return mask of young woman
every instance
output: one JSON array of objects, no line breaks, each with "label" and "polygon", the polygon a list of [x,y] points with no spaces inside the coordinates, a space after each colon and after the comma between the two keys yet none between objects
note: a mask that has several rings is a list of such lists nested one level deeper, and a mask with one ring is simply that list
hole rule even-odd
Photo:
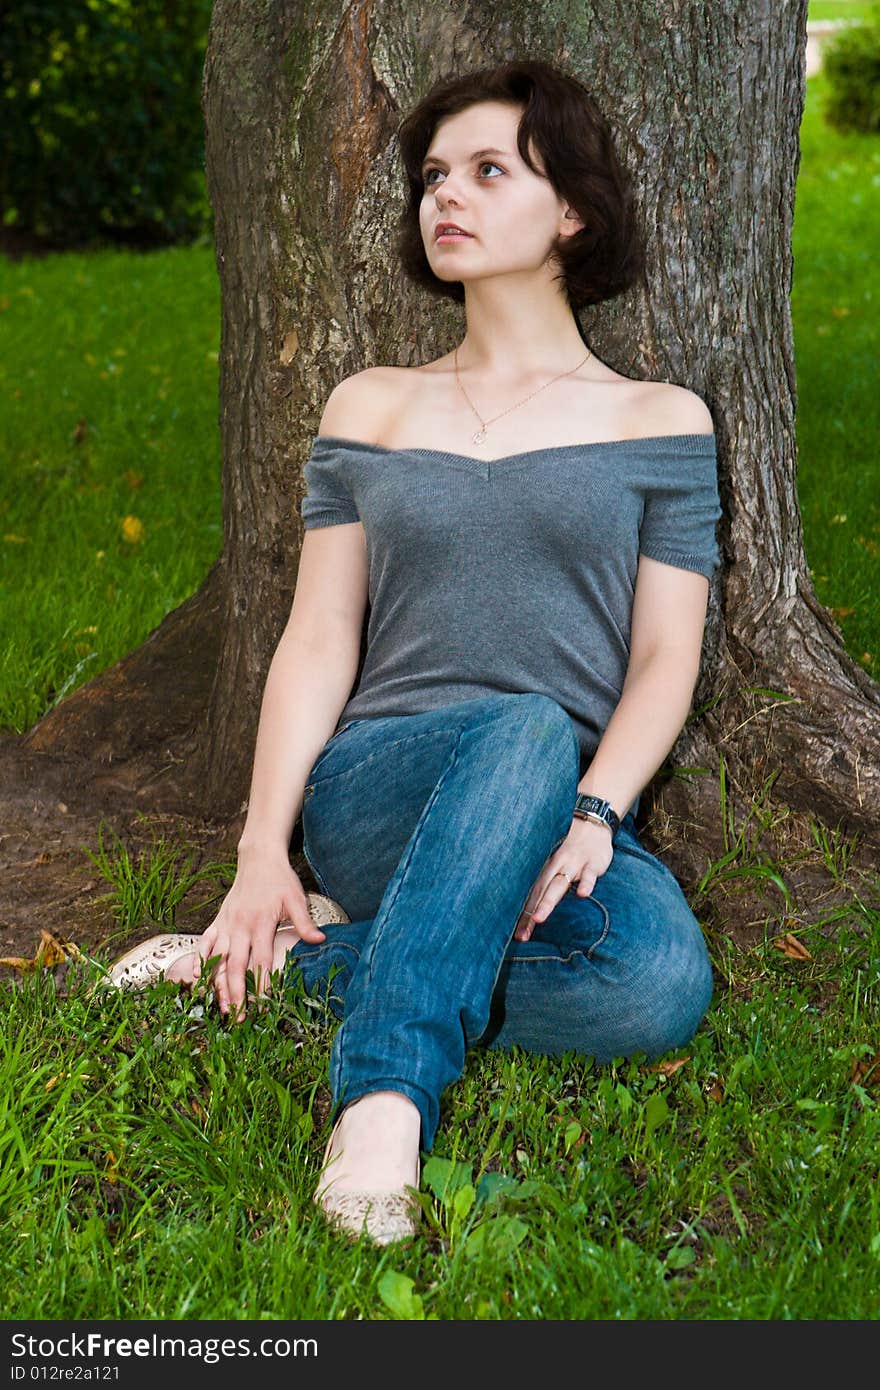
[{"label": "young woman", "polygon": [[[582,337],[575,311],[623,292],[642,275],[643,254],[630,187],[602,115],[577,79],[542,61],[519,61],[438,82],[403,123],[398,137],[411,193],[398,245],[406,273],[429,291],[464,303],[465,330],[453,351],[417,367],[372,367],[340,382],[330,394],[305,472],[304,537],[292,610],[267,676],[235,883],[202,938],[164,938],[116,964],[116,983],[197,979],[205,957],[219,957],[212,979],[222,1011],[238,1016],[245,1005],[245,970],[261,984],[277,968],[319,990],[335,967],[332,1004],[341,1020],[330,1055],[335,1120],[315,1200],[340,1227],[385,1243],[416,1230],[409,1188],[419,1185],[419,1154],[433,1145],[443,1089],[461,1074],[468,1045],[582,1052],[602,1061],[641,1052],[654,1057],[689,1040],[709,1005],[713,977],[700,928],[673,873],[641,844],[634,820],[640,794],[670,750],[687,718],[698,673],[719,510],[712,417],[699,396],[676,384],[628,379],[598,359]],[[290,835],[301,813],[305,855],[321,892],[307,895],[289,862]],[[358,679],[362,625],[369,602],[367,650]]]}]

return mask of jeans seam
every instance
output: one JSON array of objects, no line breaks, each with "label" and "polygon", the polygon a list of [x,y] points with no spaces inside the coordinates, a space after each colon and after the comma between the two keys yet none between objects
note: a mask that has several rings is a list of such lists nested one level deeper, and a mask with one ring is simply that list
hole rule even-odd
[{"label": "jeans seam", "polygon": [[[586,960],[591,960],[595,951],[605,942],[610,928],[610,915],[605,905],[591,895],[587,895],[583,900],[593,902],[603,915],[604,925],[599,937],[592,944],[587,951],[575,950],[571,955],[583,955]],[[558,960],[562,963],[567,963],[573,956],[563,957],[556,955],[549,955],[545,957],[530,956],[523,958],[510,957],[509,964],[520,964],[534,961]]]},{"label": "jeans seam", "polygon": [[600,901],[589,896],[587,900],[593,901],[603,914],[605,924],[600,935],[586,953],[586,959],[591,960],[595,951],[603,944],[607,937],[610,927],[610,914],[605,906]]},{"label": "jeans seam", "polygon": [[[334,778],[355,770],[376,757],[401,744],[428,737],[436,737],[437,730],[430,729],[422,732],[412,733],[403,732],[400,737],[383,744],[379,752],[369,754],[359,762],[321,779],[314,785],[323,785]],[[575,745],[576,757],[580,749],[573,720],[568,716],[570,731]],[[339,737],[350,724],[358,722],[358,719],[353,719],[331,738],[330,742]],[[483,723],[490,723],[494,721],[489,716]],[[317,765],[320,766],[324,759],[321,754]],[[458,730],[456,736],[460,739],[462,731]],[[315,786],[310,786],[308,790],[313,791]],[[565,838],[563,834],[559,843]],[[329,742],[326,748],[329,753]],[[314,763],[310,773],[314,770]],[[478,727],[484,727],[481,723]]]},{"label": "jeans seam", "polygon": [[[378,932],[373,928],[371,946],[378,944],[387,922],[388,915],[395,904],[403,885],[404,879],[440,790],[447,776],[457,759],[461,734],[456,733],[452,754],[437,780],[430,797],[420,816],[418,824],[409,847],[409,851],[405,865],[398,864],[397,871],[399,877],[394,896],[385,911]],[[372,979],[372,953],[371,949],[370,978]]]},{"label": "jeans seam", "polygon": [[[342,941],[334,939],[334,941],[318,944],[312,950],[296,952],[293,959],[297,963],[304,960],[311,960],[326,951],[338,948],[346,948],[352,951],[360,960],[360,953],[356,944],[348,941]],[[292,950],[287,954],[293,954]]]},{"label": "jeans seam", "polygon": [[587,951],[577,949],[565,956],[549,954],[545,956],[511,957],[503,963],[511,968],[515,965],[528,965],[534,963],[544,964],[551,962],[566,965],[571,964],[576,957],[580,957],[586,960],[590,959]]},{"label": "jeans seam", "polygon": [[331,897],[328,890],[327,886],[313,863],[304,839],[303,842],[303,855],[319,887],[320,892],[326,897]]},{"label": "jeans seam", "polygon": [[356,770],[378,757],[383,756],[391,749],[400,745],[426,738],[436,738],[438,733],[445,734],[444,730],[429,729],[423,732],[404,734],[390,742],[382,745],[380,749],[367,755],[351,765],[309,784],[309,790],[313,791],[318,787],[323,786],[334,779],[345,775]]}]

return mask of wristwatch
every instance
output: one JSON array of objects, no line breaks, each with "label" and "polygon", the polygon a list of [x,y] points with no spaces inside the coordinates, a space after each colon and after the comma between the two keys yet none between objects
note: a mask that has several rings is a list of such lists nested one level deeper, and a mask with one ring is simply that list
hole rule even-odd
[{"label": "wristwatch", "polygon": [[595,821],[608,826],[614,836],[621,822],[609,802],[593,795],[578,793],[575,800],[574,815],[578,817]]}]

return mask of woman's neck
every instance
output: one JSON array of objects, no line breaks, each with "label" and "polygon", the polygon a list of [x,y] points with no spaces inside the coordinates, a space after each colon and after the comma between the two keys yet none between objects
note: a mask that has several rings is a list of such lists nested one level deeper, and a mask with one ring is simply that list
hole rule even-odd
[{"label": "woman's neck", "polygon": [[525,390],[555,374],[571,370],[584,358],[587,349],[570,306],[558,289],[547,287],[527,291],[510,283],[524,277],[504,276],[465,285],[466,330],[458,349],[458,368],[465,379],[521,384]]}]

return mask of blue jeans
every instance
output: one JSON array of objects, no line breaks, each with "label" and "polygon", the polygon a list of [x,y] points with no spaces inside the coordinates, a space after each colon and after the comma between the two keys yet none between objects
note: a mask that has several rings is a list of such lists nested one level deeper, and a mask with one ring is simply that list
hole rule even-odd
[{"label": "blue jeans", "polygon": [[298,942],[287,957],[286,978],[300,973],[307,992],[319,994],[336,966],[328,999],[340,1023],[331,1049],[330,1078],[336,1116],[344,1105],[371,1091],[392,1090],[408,1095],[422,1114],[421,1148],[433,1147],[442,1090],[461,1075],[468,1045],[556,1054],[572,1049],[602,1062],[641,1051],[652,1058],[691,1039],[713,993],[711,968],[701,930],[672,871],[642,846],[630,811],[615,834],[613,859],[587,898],[569,891],[526,943],[513,940],[513,931],[540,870],[570,830],[580,768],[575,726],[560,704],[545,695],[525,693],[473,699],[419,714],[351,720],[326,743],[310,770],[302,807],[303,852],[321,891],[339,903],[352,921],[326,927],[324,943]]}]

